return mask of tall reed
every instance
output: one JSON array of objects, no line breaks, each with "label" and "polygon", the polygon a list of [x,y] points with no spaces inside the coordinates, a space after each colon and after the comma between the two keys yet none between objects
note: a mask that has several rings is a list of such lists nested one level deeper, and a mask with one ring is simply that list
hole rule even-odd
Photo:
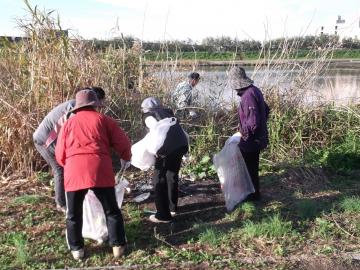
[{"label": "tall reed", "polygon": [[[102,86],[106,91],[107,95],[108,113],[121,120],[121,124],[129,131],[137,130],[136,125],[140,124],[139,107],[142,93],[151,88],[155,82],[151,77],[143,79],[143,68],[140,64],[141,54],[141,47],[137,43],[131,48],[124,47],[120,48],[109,47],[105,52],[98,52],[92,45],[77,37],[70,38],[62,33],[59,19],[54,18],[51,13],[34,8],[26,2],[29,12],[29,19],[20,20],[19,24],[27,38],[17,43],[3,42],[0,48],[0,90],[2,94],[0,98],[0,142],[1,146],[0,157],[0,172],[4,175],[15,173],[21,173],[30,174],[35,170],[43,166],[44,162],[34,150],[32,139],[32,134],[46,114],[56,105],[68,99],[73,98],[76,89],[89,86]],[[141,89],[135,93],[135,88],[139,89],[141,83]]]}]

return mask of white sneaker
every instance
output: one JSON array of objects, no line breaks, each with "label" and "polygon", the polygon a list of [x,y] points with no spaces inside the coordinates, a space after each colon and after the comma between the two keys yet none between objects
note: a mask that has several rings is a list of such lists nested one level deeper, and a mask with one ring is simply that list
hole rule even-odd
[{"label": "white sneaker", "polygon": [[177,213],[172,211],[170,213],[172,217],[176,216]]},{"label": "white sneaker", "polygon": [[124,245],[122,246],[114,246],[113,248],[113,252],[114,258],[118,258],[123,255],[126,248],[126,246]]},{"label": "white sneaker", "polygon": [[161,220],[156,218],[155,215],[150,215],[149,219],[151,222],[158,223],[169,223],[172,221],[170,220]]},{"label": "white sneaker", "polygon": [[66,207],[64,206],[56,205],[56,210],[58,211],[66,214]]},{"label": "white sneaker", "polygon": [[72,255],[75,260],[81,260],[84,256],[84,249],[79,249],[81,250],[71,251],[71,253]]}]

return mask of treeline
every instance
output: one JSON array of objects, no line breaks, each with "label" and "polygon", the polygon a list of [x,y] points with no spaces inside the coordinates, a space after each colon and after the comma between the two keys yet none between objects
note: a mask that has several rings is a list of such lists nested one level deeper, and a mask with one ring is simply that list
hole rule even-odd
[{"label": "treeline", "polygon": [[334,46],[338,48],[351,49],[360,49],[360,40],[356,38],[345,38],[340,41],[338,36],[334,35],[323,35],[319,36],[309,36],[289,38],[280,38],[271,40],[263,43],[255,40],[240,40],[225,36],[219,37],[208,37],[203,39],[201,43],[197,43],[190,39],[186,40],[182,40],[166,41],[162,42],[158,41],[150,42],[142,42],[131,36],[124,36],[110,40],[99,40],[95,39],[90,41],[97,50],[104,50],[110,46],[117,48],[132,47],[136,42],[141,43],[143,50],[152,52],[156,51],[183,52],[205,51],[208,52],[233,52],[237,51],[241,52],[248,51],[257,51],[262,48],[271,49],[277,49],[286,46],[295,46],[299,49],[312,49],[323,48],[329,46]]}]

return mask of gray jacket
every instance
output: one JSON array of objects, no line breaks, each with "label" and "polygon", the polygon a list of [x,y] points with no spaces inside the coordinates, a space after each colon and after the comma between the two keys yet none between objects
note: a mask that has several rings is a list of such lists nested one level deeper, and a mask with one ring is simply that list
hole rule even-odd
[{"label": "gray jacket", "polygon": [[193,88],[189,82],[190,81],[184,81],[178,85],[174,91],[172,91],[171,96],[172,102],[176,105],[177,109],[182,109],[190,106],[192,102],[193,94],[192,92]]},{"label": "gray jacket", "polygon": [[33,138],[34,142],[40,145],[44,145],[48,138],[50,133],[54,128],[59,119],[71,110],[75,105],[75,101],[74,99],[65,102],[58,105],[47,114],[33,134]]}]

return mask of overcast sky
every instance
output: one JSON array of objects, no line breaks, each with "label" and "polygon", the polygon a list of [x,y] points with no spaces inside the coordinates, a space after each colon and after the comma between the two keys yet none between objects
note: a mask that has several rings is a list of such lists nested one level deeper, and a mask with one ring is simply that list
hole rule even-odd
[{"label": "overcast sky", "polygon": [[[321,25],[325,27],[325,32],[333,33],[336,19],[340,14],[345,21],[343,26],[350,35],[360,37],[360,0],[352,0],[333,1],[325,0],[251,0],[247,1],[235,0],[198,1],[193,0],[57,0],[30,0],[31,5],[36,5],[42,10],[54,10],[60,15],[62,27],[85,38],[109,39],[122,33],[146,40],[171,40],[178,39],[182,40],[191,39],[195,41],[200,41],[206,37],[229,36],[234,38],[262,40],[271,38],[296,36],[304,34],[319,34]],[[22,18],[27,15],[26,6],[22,0],[0,0],[0,35],[23,35],[16,27],[16,18]],[[114,30],[117,25],[119,30]]]}]

